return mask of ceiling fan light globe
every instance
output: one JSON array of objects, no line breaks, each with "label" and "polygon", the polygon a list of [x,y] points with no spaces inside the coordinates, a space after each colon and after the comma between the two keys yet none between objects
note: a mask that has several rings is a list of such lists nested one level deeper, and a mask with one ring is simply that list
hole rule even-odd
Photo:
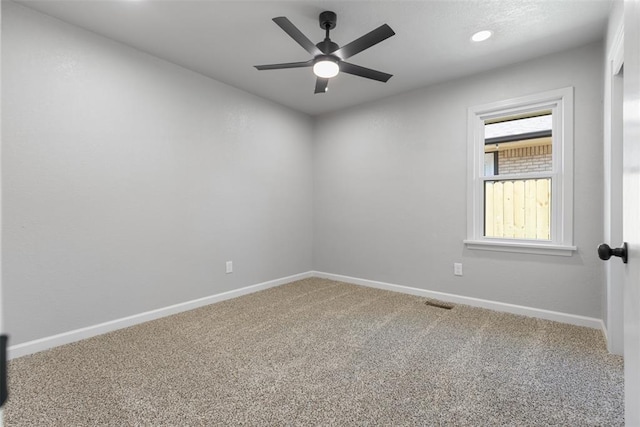
[{"label": "ceiling fan light globe", "polygon": [[339,72],[339,66],[337,62],[330,60],[321,60],[315,63],[313,67],[313,71],[316,76],[322,78],[331,78],[336,76]]}]

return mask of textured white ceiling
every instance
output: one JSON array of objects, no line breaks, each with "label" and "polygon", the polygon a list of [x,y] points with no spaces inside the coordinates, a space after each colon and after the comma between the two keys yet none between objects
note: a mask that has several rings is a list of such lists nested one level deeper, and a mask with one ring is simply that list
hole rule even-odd
[{"label": "textured white ceiling", "polygon": [[[588,43],[603,38],[611,0],[464,0],[430,1],[267,1],[65,0],[24,0],[19,3],[132,46],[223,82],[311,115],[320,114],[379,99],[427,85],[475,73]],[[308,60],[311,56],[270,20],[277,16],[286,16],[315,43],[325,38],[317,17],[325,9],[338,13],[338,25],[331,33],[331,39],[342,46],[386,22],[397,34],[348,60],[352,63],[394,74],[387,84],[344,74],[332,79],[328,93],[313,95],[315,77],[310,68],[267,71],[258,71],[252,65]],[[469,36],[480,29],[491,29],[495,34],[488,42],[472,43]]]}]

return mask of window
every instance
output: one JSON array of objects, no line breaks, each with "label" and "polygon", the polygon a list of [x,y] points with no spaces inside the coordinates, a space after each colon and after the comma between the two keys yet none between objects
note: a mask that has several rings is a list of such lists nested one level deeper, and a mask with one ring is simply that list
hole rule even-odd
[{"label": "window", "polygon": [[516,252],[549,254],[570,256],[576,249],[573,244],[573,88],[567,88],[525,97],[469,108],[468,235],[465,244],[471,249],[481,249]]}]

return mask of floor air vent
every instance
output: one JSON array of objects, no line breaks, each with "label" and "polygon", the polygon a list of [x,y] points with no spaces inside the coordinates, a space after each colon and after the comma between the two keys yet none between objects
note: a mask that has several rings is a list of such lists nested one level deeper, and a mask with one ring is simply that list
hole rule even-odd
[{"label": "floor air vent", "polygon": [[452,304],[440,301],[434,300],[427,300],[425,303],[426,305],[444,309],[449,310],[453,309],[454,308],[454,304]]}]

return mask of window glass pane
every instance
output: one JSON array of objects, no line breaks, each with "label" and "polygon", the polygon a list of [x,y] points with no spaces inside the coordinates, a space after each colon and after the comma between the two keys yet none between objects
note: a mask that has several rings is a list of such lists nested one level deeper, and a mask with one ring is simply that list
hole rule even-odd
[{"label": "window glass pane", "polygon": [[[485,139],[484,143],[485,159],[485,176],[542,172],[552,171],[552,116],[550,111],[542,111],[524,116],[513,116],[485,121]],[[489,162],[493,162],[490,166]]]},{"label": "window glass pane", "polygon": [[484,190],[485,212],[484,237],[546,240],[550,240],[551,200],[551,178],[540,179],[496,181],[486,181]]},{"label": "window glass pane", "polygon": [[485,153],[484,160],[484,175],[487,176],[492,176],[496,174],[495,171],[497,164],[496,153],[492,152],[488,152],[490,153]]},{"label": "window glass pane", "polygon": [[525,116],[512,116],[489,120],[485,121],[485,138],[492,138],[513,135],[527,134],[532,132],[549,131],[552,129],[552,116],[550,111],[543,111]]}]

